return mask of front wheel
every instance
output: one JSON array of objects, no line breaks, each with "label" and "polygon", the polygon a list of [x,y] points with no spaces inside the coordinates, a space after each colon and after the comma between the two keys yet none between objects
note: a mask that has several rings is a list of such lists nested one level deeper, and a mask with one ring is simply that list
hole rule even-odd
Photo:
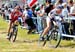
[{"label": "front wheel", "polygon": [[44,47],[43,43],[44,45],[44,37],[41,37],[41,34],[40,37],[38,40],[38,45],[42,47],[43,45]]},{"label": "front wheel", "polygon": [[9,39],[11,42],[15,42],[17,35],[18,28],[17,30],[17,28],[13,28],[13,32],[10,33]]},{"label": "front wheel", "polygon": [[57,48],[59,46],[61,39],[61,35],[57,30],[53,30],[51,33],[50,37],[49,38],[49,47]]}]

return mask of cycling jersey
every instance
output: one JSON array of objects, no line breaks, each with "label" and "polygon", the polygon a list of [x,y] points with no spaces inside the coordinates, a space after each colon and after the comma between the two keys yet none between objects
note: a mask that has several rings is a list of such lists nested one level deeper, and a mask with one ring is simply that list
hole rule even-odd
[{"label": "cycling jersey", "polygon": [[58,9],[53,9],[48,15],[48,16],[51,20],[55,20],[59,17],[55,17],[55,16],[59,16],[60,18],[58,19],[63,18],[62,13],[58,14],[57,14],[56,10]]},{"label": "cycling jersey", "polygon": [[19,11],[15,12],[14,12],[15,11],[11,12],[11,21],[13,22],[19,19],[17,18],[23,14]]}]

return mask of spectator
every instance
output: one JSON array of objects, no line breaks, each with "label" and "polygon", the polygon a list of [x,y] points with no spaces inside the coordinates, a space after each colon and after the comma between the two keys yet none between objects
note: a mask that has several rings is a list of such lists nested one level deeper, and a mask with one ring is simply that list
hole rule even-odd
[{"label": "spectator", "polygon": [[2,17],[2,12],[0,7],[0,14]]},{"label": "spectator", "polygon": [[56,0],[51,0],[51,3],[54,5],[56,2]]},{"label": "spectator", "polygon": [[34,33],[38,33],[37,26],[37,14],[35,9],[36,7],[35,5],[33,8],[32,6],[33,16],[33,21],[36,26],[36,32]]},{"label": "spectator", "polygon": [[[63,18],[67,18],[68,16],[69,11],[68,11],[67,7],[67,3],[62,3],[63,8],[62,13]],[[67,23],[67,20],[65,20],[62,25],[63,27],[62,31],[63,31],[64,34],[69,34],[69,29],[68,31],[69,27],[69,23]],[[67,37],[63,37],[63,39],[69,40],[71,39]]]},{"label": "spectator", "polygon": [[66,2],[67,4],[67,0],[63,0],[63,4],[64,3]]},{"label": "spectator", "polygon": [[4,5],[3,3],[1,10],[2,12],[2,16],[4,20],[5,18],[4,10],[5,11]]},{"label": "spectator", "polygon": [[32,33],[32,29],[33,31],[36,27],[34,23],[33,22],[32,15],[33,13],[31,9],[27,6],[25,6],[25,12],[24,10],[23,14],[25,18],[25,22],[27,23],[29,29],[28,34]]},{"label": "spectator", "polygon": [[[71,6],[69,16],[75,16],[75,3],[74,5],[73,1],[70,1]],[[73,31],[72,29],[71,34],[74,34],[75,35],[74,31],[75,33],[75,20],[72,20],[73,26]]]},{"label": "spectator", "polygon": [[63,8],[62,12],[62,16],[67,17],[68,15],[67,3],[62,3]]},{"label": "spectator", "polygon": [[48,15],[48,14],[54,7],[51,3],[51,1],[47,0],[46,3],[45,13]]},{"label": "spectator", "polygon": [[44,5],[42,5],[41,4],[40,9],[41,10],[37,11],[37,20],[38,28],[37,26],[38,30],[38,34],[39,33],[43,30],[43,25],[42,20],[44,16],[44,11],[45,13],[44,9]]},{"label": "spectator", "polygon": [[9,11],[7,5],[4,12],[5,16],[5,19],[8,20],[9,20]]},{"label": "spectator", "polygon": [[55,3],[55,7],[56,7],[60,5],[62,5],[63,1],[64,0],[59,0]]}]

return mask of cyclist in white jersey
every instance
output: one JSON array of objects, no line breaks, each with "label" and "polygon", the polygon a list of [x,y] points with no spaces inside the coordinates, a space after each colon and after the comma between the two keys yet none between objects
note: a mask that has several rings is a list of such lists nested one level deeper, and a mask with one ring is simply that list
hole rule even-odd
[{"label": "cyclist in white jersey", "polygon": [[[40,40],[43,40],[44,39],[44,35],[46,35],[49,31],[51,28],[51,21],[53,21],[53,24],[57,26],[56,22],[55,21],[55,17],[56,15],[61,16],[62,11],[63,7],[62,6],[58,6],[58,7],[49,12],[48,17],[46,19],[46,23],[47,25],[43,32]],[[61,17],[61,19],[62,19],[62,18]]]}]

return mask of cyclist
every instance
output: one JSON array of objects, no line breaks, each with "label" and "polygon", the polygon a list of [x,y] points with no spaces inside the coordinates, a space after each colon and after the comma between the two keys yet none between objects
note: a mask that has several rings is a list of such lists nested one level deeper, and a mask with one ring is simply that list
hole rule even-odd
[{"label": "cyclist", "polygon": [[18,22],[18,17],[22,16],[22,14],[19,9],[19,5],[18,7],[17,5],[11,13],[11,17],[10,24],[8,31],[7,39],[9,39],[9,34],[12,27],[14,23]]},{"label": "cyclist", "polygon": [[60,14],[61,14],[63,7],[61,6],[57,6],[57,7],[50,11],[47,18],[46,19],[46,23],[47,25],[42,34],[40,40],[44,40],[44,35],[46,35],[49,31],[51,28],[51,24],[53,20],[53,24],[57,26],[56,22],[55,21],[55,17],[56,15],[61,16]]}]

